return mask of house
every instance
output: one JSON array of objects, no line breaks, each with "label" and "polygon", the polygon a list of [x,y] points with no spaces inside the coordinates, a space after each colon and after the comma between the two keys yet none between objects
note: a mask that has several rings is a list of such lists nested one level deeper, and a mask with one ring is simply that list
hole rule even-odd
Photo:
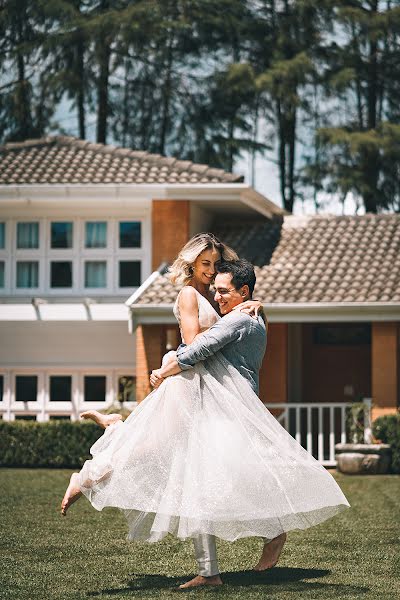
[{"label": "house", "polygon": [[[170,261],[191,235],[210,228],[212,223],[232,219],[269,222],[282,216],[283,211],[243,182],[242,178],[208,166],[61,136],[57,136],[6,145],[0,149],[0,414],[3,419],[78,419],[81,411],[111,405],[119,396],[134,406],[136,378],[140,384],[139,399],[143,396],[143,382],[149,375],[142,371],[143,363],[136,360],[136,345],[141,345],[147,329],[141,329],[133,337],[128,330],[129,309],[124,303],[164,261]],[[152,323],[159,323],[158,316],[152,315]]]},{"label": "house", "polygon": [[[288,430],[326,466],[335,465],[334,447],[337,441],[346,442],[346,407],[354,402],[364,400],[367,409],[372,397],[372,418],[397,412],[400,402],[400,215],[331,216],[327,215],[304,217],[274,214],[270,216],[251,218],[219,217],[209,226],[210,230],[256,266],[257,281],[254,297],[262,301],[269,321],[268,345],[260,376],[260,398]],[[154,273],[129,300],[131,327],[137,331],[137,399],[142,400],[149,391],[148,372],[159,365],[163,352],[178,345],[179,335],[171,309],[178,291],[161,270]],[[162,259],[171,261],[177,248]]]},{"label": "house", "polygon": [[196,232],[211,231],[255,265],[258,278],[254,296],[263,302],[269,322],[267,353],[260,375],[260,397],[285,427],[325,465],[334,465],[334,443],[346,440],[346,407],[357,400],[373,398],[373,418],[398,411],[400,395],[400,214],[352,216],[322,216],[299,217],[288,214],[230,173],[185,161],[58,136],[6,145],[0,151],[0,412],[4,419],[77,418],[82,409],[106,407],[120,396],[133,406],[149,393],[149,372],[160,365],[162,354],[180,343],[179,331],[172,310],[178,290],[165,275],[165,265],[171,263],[184,243]]}]

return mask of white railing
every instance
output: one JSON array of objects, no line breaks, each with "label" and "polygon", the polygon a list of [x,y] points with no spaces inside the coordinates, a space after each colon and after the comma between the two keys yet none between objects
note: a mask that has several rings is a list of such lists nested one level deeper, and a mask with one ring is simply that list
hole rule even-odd
[{"label": "white railing", "polygon": [[[336,467],[335,452],[335,443],[347,443],[346,426],[346,409],[353,403],[265,403],[265,405],[289,433],[324,466]],[[364,441],[369,443],[371,435],[370,421],[371,399],[363,399],[365,407],[364,414],[365,429],[364,434]]]}]

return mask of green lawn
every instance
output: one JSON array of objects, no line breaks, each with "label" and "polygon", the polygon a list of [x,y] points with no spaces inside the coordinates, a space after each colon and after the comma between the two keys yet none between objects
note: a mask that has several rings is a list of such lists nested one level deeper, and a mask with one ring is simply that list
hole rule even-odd
[{"label": "green lawn", "polygon": [[[65,520],[58,514],[58,506],[71,472],[63,470],[26,470],[2,469],[0,473],[0,501],[1,565],[0,598],[20,600],[49,600],[98,598],[102,600],[134,598],[176,598],[175,587],[195,571],[191,541],[182,542],[171,538],[157,544],[130,543],[125,540],[126,530],[124,518],[117,510],[94,511],[84,497],[74,506]],[[340,599],[391,600],[400,597],[399,531],[400,523],[400,476],[378,476],[350,477],[338,476],[338,480],[352,505],[351,509],[323,524],[307,531],[290,533],[278,566],[265,574],[257,575],[250,570],[261,549],[259,539],[242,540],[234,543],[219,542],[219,556],[224,586],[217,589],[199,589],[188,593],[199,598],[303,599]]]}]

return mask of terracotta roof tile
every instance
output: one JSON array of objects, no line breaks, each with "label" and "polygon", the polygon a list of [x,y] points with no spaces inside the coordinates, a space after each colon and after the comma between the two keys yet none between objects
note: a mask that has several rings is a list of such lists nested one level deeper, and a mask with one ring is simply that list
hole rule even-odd
[{"label": "terracotta roof tile", "polygon": [[237,183],[243,181],[243,177],[201,164],[194,164],[190,161],[180,161],[173,157],[164,157],[160,155],[102,144],[97,144],[67,136],[49,137],[17,143],[10,143],[0,148],[0,184],[36,184],[121,183]]},{"label": "terracotta roof tile", "polygon": [[[290,216],[284,218],[276,217],[272,220],[265,219],[249,222],[228,221],[215,224],[211,231],[236,250],[240,256],[249,259],[256,267],[257,282],[254,296],[266,303],[363,302],[400,302],[400,214],[343,217],[329,216],[302,217]],[[136,304],[173,304],[179,289],[172,285],[167,275],[159,277],[137,300]]]}]

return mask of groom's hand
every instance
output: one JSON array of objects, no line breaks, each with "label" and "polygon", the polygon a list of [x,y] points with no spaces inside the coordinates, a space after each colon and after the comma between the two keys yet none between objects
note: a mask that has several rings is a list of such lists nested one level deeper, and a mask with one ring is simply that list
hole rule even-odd
[{"label": "groom's hand", "polygon": [[164,378],[161,374],[161,369],[155,369],[157,370],[153,370],[150,376],[150,382],[153,388],[158,388],[161,384],[163,382]]}]

